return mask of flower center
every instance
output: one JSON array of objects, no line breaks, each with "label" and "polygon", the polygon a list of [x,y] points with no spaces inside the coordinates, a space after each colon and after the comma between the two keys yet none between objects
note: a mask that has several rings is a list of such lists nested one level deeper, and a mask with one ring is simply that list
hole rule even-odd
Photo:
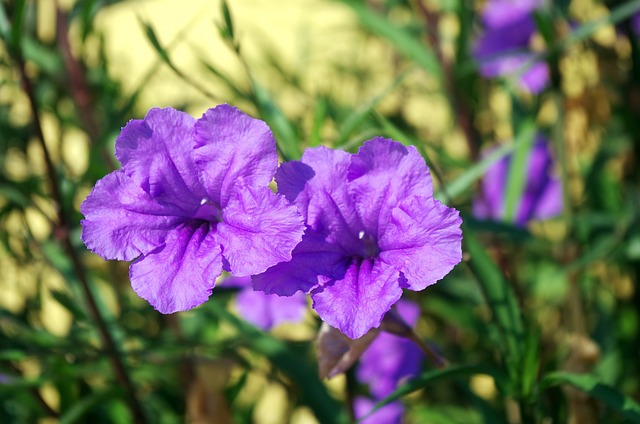
[{"label": "flower center", "polygon": [[193,218],[203,220],[210,222],[217,222],[221,221],[222,216],[220,208],[212,201],[206,198],[203,198],[198,209],[197,209]]},{"label": "flower center", "polygon": [[358,237],[361,242],[361,250],[360,255],[364,258],[373,258],[377,257],[380,252],[377,242],[376,238],[372,235],[366,233],[363,229],[358,233]]}]

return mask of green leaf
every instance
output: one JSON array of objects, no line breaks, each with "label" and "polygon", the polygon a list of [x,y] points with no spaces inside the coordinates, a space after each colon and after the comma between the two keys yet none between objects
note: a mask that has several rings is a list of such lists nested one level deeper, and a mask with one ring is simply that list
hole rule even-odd
[{"label": "green leaf", "polygon": [[600,382],[598,378],[592,375],[586,374],[574,374],[566,372],[558,371],[547,374],[542,380],[541,385],[542,390],[559,385],[567,384],[588,394],[604,403],[613,410],[619,413],[632,422],[636,423],[640,423],[640,405],[630,397],[626,396],[614,388]]},{"label": "green leaf", "polygon": [[115,386],[108,389],[94,392],[74,403],[72,407],[59,417],[58,424],[69,424],[77,422],[88,412],[97,406],[122,394],[122,388]]},{"label": "green leaf", "polygon": [[430,48],[421,42],[419,37],[415,37],[405,30],[394,25],[384,17],[372,11],[365,2],[358,0],[342,0],[342,2],[348,5],[356,12],[361,23],[367,30],[389,41],[401,53],[410,60],[417,64],[440,81],[443,79],[443,73],[439,62],[436,56],[430,49]]},{"label": "green leaf", "polygon": [[255,96],[255,100],[259,109],[261,117],[264,119],[274,132],[281,155],[285,161],[297,159],[301,156],[300,148],[295,131],[291,123],[279,108],[271,96],[269,92],[265,89],[252,78],[252,85]]},{"label": "green leaf", "polygon": [[296,388],[296,392],[302,402],[309,406],[319,421],[323,423],[342,423],[346,421],[346,416],[337,401],[330,396],[325,387],[319,379],[316,367],[311,365],[303,359],[307,356],[303,354],[297,349],[293,349],[292,346],[265,333],[258,330],[253,326],[241,320],[227,311],[223,305],[217,302],[208,302],[209,309],[217,318],[222,319],[236,328],[241,336],[238,343],[247,347],[253,351],[265,356],[292,381]]},{"label": "green leaf", "polygon": [[221,31],[223,37],[233,42],[235,39],[235,35],[233,22],[229,8],[226,0],[223,0],[221,6],[224,22],[224,26]]},{"label": "green leaf", "polygon": [[335,144],[337,148],[344,148],[348,139],[357,129],[361,127],[363,123],[370,115],[374,109],[385,97],[396,89],[404,80],[410,71],[406,70],[398,74],[382,91],[375,95],[367,102],[352,113],[345,119],[340,127],[339,132],[336,138]]},{"label": "green leaf", "polygon": [[467,378],[473,375],[480,374],[490,375],[497,380],[503,378],[500,372],[492,367],[481,365],[461,365],[459,366],[452,366],[442,369],[437,369],[428,371],[404,384],[383,399],[379,401],[371,411],[362,420],[384,406],[407,395],[437,382],[462,378]]},{"label": "green leaf", "polygon": [[505,278],[501,271],[487,252],[485,247],[479,243],[474,233],[463,223],[463,245],[470,256],[468,264],[477,279],[491,309],[493,314],[493,319],[500,330],[504,343],[502,347],[505,360],[510,364],[512,372],[521,372],[515,368],[519,367],[522,356],[523,338],[524,333],[521,312],[515,295],[509,283]]},{"label": "green leaf", "polygon": [[526,180],[528,173],[528,161],[535,137],[536,127],[532,119],[527,119],[521,126],[518,132],[518,137],[515,143],[515,148],[510,162],[506,187],[505,198],[505,219],[512,222],[516,216],[517,208],[526,184]]},{"label": "green leaf", "polygon": [[491,166],[513,151],[515,147],[515,143],[508,143],[500,146],[494,150],[477,163],[470,167],[444,188],[435,193],[434,197],[443,202],[447,197],[453,199],[465,192],[468,189],[479,179],[480,179]]},{"label": "green leaf", "polygon": [[164,62],[171,65],[171,61],[168,53],[162,46],[152,26],[146,22],[140,19],[140,23],[143,27],[145,33],[148,39],[156,51]]}]

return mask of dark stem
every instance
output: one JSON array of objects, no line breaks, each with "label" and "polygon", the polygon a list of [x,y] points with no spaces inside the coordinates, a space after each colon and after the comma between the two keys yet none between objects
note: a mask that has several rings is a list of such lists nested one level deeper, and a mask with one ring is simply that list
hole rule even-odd
[{"label": "dark stem", "polygon": [[127,400],[136,423],[147,423],[141,404],[137,397],[131,380],[127,372],[122,359],[105,321],[100,312],[91,289],[82,263],[73,246],[70,236],[70,227],[64,209],[63,200],[59,186],[55,167],[46,145],[39,116],[37,103],[31,83],[26,73],[24,59],[19,51],[14,54],[21,80],[22,87],[28,98],[32,115],[37,138],[42,148],[46,169],[58,222],[54,232],[54,237],[60,241],[66,253],[71,260],[73,268],[82,288],[88,308],[97,326],[117,380],[126,392]]}]

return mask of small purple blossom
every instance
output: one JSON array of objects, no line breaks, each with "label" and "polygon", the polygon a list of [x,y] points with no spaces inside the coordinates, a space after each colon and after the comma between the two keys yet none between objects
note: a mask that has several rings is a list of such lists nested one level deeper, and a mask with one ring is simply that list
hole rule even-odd
[{"label": "small purple blossom", "polygon": [[480,73],[484,76],[489,78],[513,74],[520,71],[524,66],[531,65],[519,76],[519,87],[534,94],[541,92],[547,85],[549,81],[549,72],[547,64],[540,60],[536,60],[536,54],[530,50],[530,41],[536,31],[536,25],[532,13],[541,6],[541,0],[489,0],[482,13],[482,21],[485,27],[485,31],[477,41],[473,53],[479,64]]},{"label": "small purple blossom", "polygon": [[[381,400],[388,396],[403,382],[418,375],[424,355],[415,343],[408,339],[385,332],[381,332],[362,355],[356,373],[356,377],[360,383],[367,384],[375,401],[362,397],[356,399],[355,406],[356,417],[360,418],[369,413],[377,401]],[[363,422],[368,423],[400,423],[405,410],[400,402],[395,401],[378,410]],[[420,314],[419,306],[412,302],[401,300],[394,306],[403,320],[412,327],[416,324]]]},{"label": "small purple blossom", "polygon": [[301,160],[283,163],[276,176],[279,189],[301,212],[308,227],[302,241],[294,250],[291,260],[274,266],[262,274],[253,277],[255,289],[290,297],[296,291],[311,292],[314,308],[323,320],[352,339],[359,338],[372,328],[379,326],[384,315],[400,298],[403,289],[422,290],[444,277],[461,259],[461,220],[458,212],[434,199],[431,178],[424,160],[413,146],[406,147],[390,139],[374,138],[363,145],[356,154],[319,147],[306,150]]},{"label": "small purple blossom", "polygon": [[376,411],[370,416],[363,420],[360,420],[364,417],[373,409],[377,402],[361,395],[355,398],[354,407],[355,416],[359,423],[364,424],[399,424],[403,422],[404,406],[398,401],[389,403]]},{"label": "small purple blossom", "polygon": [[190,309],[206,301],[210,295],[217,278],[224,269],[239,277],[261,272],[277,263],[290,259],[292,250],[301,238],[304,228],[300,214],[282,196],[274,194],[268,187],[277,168],[277,154],[273,135],[265,123],[251,117],[228,105],[221,105],[207,111],[197,120],[185,113],[170,108],[150,110],[143,120],[131,120],[122,130],[116,141],[116,156],[123,167],[99,180],[80,208],[84,215],[82,239],[89,249],[106,259],[133,261],[129,273],[133,289],[160,312],[169,313]]},{"label": "small purple blossom", "polygon": [[[369,385],[371,394],[377,399],[381,399],[387,396],[397,388],[402,382],[419,374],[424,355],[417,345],[411,340],[382,331],[361,356],[356,375],[359,382]],[[420,313],[419,306],[412,302],[401,300],[394,306],[403,320],[412,327],[417,323]]]},{"label": "small purple blossom", "polygon": [[303,320],[307,307],[307,301],[304,293],[299,292],[290,297],[284,297],[253,290],[250,276],[244,277],[233,277],[226,279],[223,283],[225,287],[238,287],[240,290],[236,298],[236,306],[240,314],[245,320],[266,331],[270,330],[277,325],[284,323],[297,323]]},{"label": "small purple blossom", "polygon": [[[528,156],[525,187],[514,212],[514,221],[517,226],[523,226],[532,219],[547,219],[562,213],[563,205],[562,185],[558,178],[553,174],[553,161],[548,144],[542,136],[538,135]],[[485,175],[482,182],[480,195],[474,199],[473,212],[476,217],[481,219],[504,220],[506,213],[506,191],[512,156],[509,155],[494,164]]]}]

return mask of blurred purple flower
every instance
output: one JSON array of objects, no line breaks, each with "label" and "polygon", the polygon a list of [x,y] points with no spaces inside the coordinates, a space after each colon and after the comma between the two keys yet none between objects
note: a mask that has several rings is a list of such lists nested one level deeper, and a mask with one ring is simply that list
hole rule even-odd
[{"label": "blurred purple flower", "polygon": [[635,14],[634,14],[631,19],[631,27],[634,32],[635,32],[636,36],[640,36],[640,12]]},{"label": "blurred purple flower", "polygon": [[401,296],[403,288],[422,290],[445,276],[461,259],[461,220],[458,212],[434,199],[430,174],[424,160],[413,146],[406,147],[390,139],[374,138],[363,145],[356,154],[319,147],[306,150],[301,160],[283,163],[276,176],[280,191],[296,205],[305,218],[307,229],[302,241],[294,250],[291,261],[278,264],[262,274],[253,277],[254,288],[270,293],[289,296],[298,291],[311,292],[314,308],[323,320],[352,339],[359,338],[372,328],[379,326],[384,315]]},{"label": "blurred purple flower", "polygon": [[[563,207],[562,185],[558,178],[553,175],[553,161],[547,141],[539,134],[528,156],[525,186],[522,195],[516,207],[514,216],[516,225],[523,226],[530,220],[539,219],[546,219],[561,214]],[[512,156],[509,155],[494,164],[485,175],[481,187],[481,194],[474,199],[473,212],[476,217],[482,219],[505,220],[506,191]]]},{"label": "blurred purple flower", "polygon": [[485,31],[475,44],[473,54],[479,65],[480,73],[484,76],[489,78],[513,74],[520,71],[522,67],[531,64],[519,77],[519,84],[521,88],[532,93],[539,93],[547,86],[549,79],[549,71],[546,63],[535,59],[536,55],[530,48],[530,41],[536,30],[536,24],[532,14],[534,10],[541,6],[542,0],[489,0],[482,13],[482,20],[485,27]]},{"label": "blurred purple flower", "polygon": [[[373,396],[377,399],[381,399],[387,396],[397,388],[400,383],[419,374],[424,355],[417,345],[409,339],[391,334],[383,331],[378,336],[371,344],[361,357],[356,375],[359,381],[368,385]],[[419,306],[412,302],[400,300],[395,306],[398,313],[403,320],[412,327],[417,323],[420,313]]]},{"label": "blurred purple flower", "polygon": [[304,228],[300,214],[282,196],[274,194],[268,187],[277,168],[277,154],[274,137],[265,122],[250,117],[227,104],[206,111],[198,121],[185,113],[172,109],[151,109],[143,120],[132,120],[122,130],[116,141],[116,155],[123,167],[99,180],[80,208],[84,215],[82,239],[89,249],[106,259],[135,260],[130,267],[130,278],[134,290],[163,314],[190,309],[206,301],[223,269],[240,276],[262,272],[276,263],[290,259],[292,250],[301,238]]},{"label": "blurred purple flower", "polygon": [[223,283],[225,287],[236,287],[241,289],[236,298],[236,305],[241,316],[247,321],[261,329],[267,331],[280,324],[285,323],[296,323],[302,321],[305,315],[307,308],[307,302],[305,294],[301,292],[296,293],[290,297],[284,297],[253,290],[251,282],[251,277],[232,277],[225,279]]},{"label": "blurred purple flower", "polygon": [[[376,401],[381,400],[389,395],[401,384],[407,380],[419,374],[424,354],[411,340],[382,331],[362,355],[356,373],[358,381],[369,386],[370,391]],[[364,422],[369,423],[397,423],[401,422],[404,409],[401,403],[396,401],[380,409]],[[415,326],[420,315],[419,305],[408,301],[400,300],[395,306],[397,312],[404,321],[411,326]],[[366,398],[356,399],[356,417],[364,417],[376,403]]]},{"label": "blurred purple flower", "polygon": [[[401,402],[395,401],[384,406],[365,419],[358,422],[361,424],[398,424],[402,423],[404,412],[404,407]],[[360,419],[368,414],[373,408],[377,402],[361,395],[355,398],[354,405],[354,410],[356,419]]]}]

